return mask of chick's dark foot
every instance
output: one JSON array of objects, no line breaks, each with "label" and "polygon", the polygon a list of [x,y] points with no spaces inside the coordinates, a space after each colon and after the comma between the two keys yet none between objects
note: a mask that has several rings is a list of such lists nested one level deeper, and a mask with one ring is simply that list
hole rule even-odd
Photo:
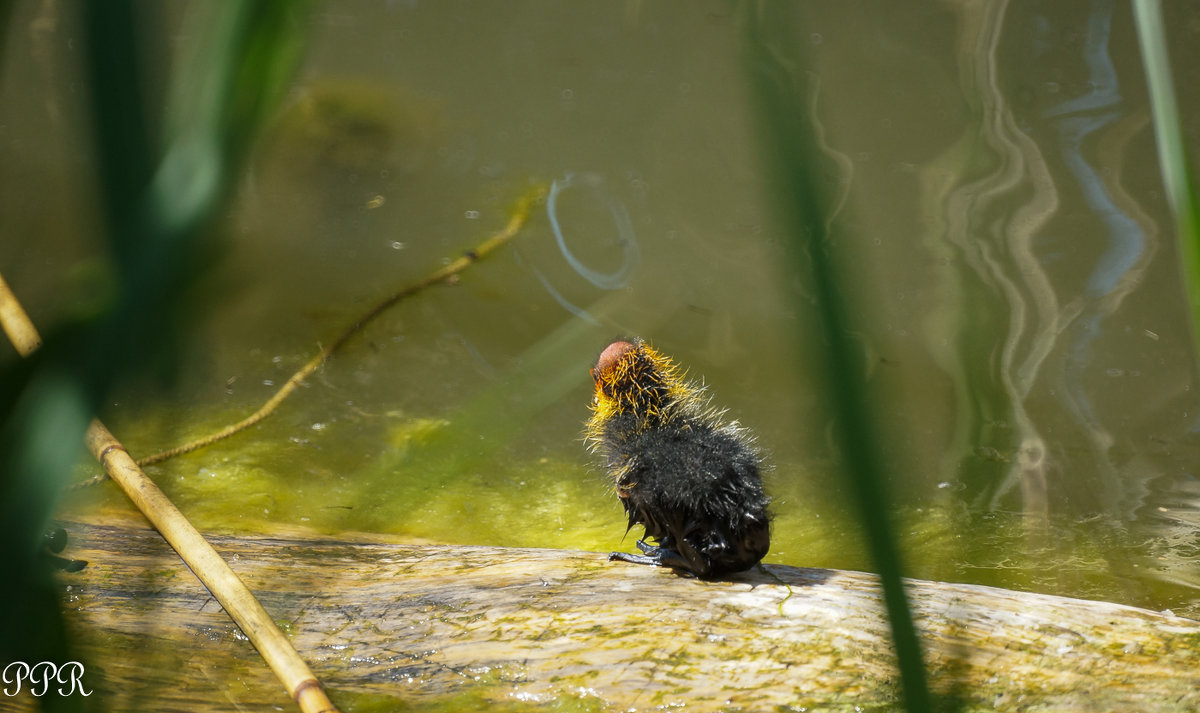
[{"label": "chick's dark foot", "polygon": [[673,568],[691,574],[693,569],[690,563],[681,555],[673,549],[650,545],[640,538],[636,543],[637,548],[644,554],[640,555],[622,552],[612,552],[609,556],[609,561],[622,561],[631,563]]},{"label": "chick's dark foot", "polygon": [[610,552],[609,561],[623,561],[638,564],[645,564],[655,566],[670,566],[663,561],[665,553],[672,551],[648,544],[642,539],[637,539],[636,546],[643,554],[639,555],[621,552]]},{"label": "chick's dark foot", "polygon": [[623,552],[611,552],[609,555],[609,561],[620,561],[637,564],[641,564],[655,566],[663,566],[659,559],[653,556],[639,555]]}]

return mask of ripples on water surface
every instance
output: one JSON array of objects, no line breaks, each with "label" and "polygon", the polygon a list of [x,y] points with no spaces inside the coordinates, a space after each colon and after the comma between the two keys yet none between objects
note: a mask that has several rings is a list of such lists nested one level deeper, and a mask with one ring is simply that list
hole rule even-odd
[{"label": "ripples on water surface", "polygon": [[[623,515],[578,440],[590,395],[588,367],[610,337],[641,334],[705,379],[717,400],[756,432],[771,461],[777,514],[773,561],[866,569],[828,441],[829,417],[807,392],[819,345],[794,341],[809,325],[805,285],[786,274],[780,235],[764,209],[764,185],[737,52],[738,26],[725,3],[569,4],[326,3],[316,14],[309,60],[245,180],[224,246],[199,288],[176,383],[131,383],[104,416],[134,451],[153,452],[246,414],[367,304],[457,255],[505,222],[507,209],[531,178],[560,182],[552,216],[540,212],[514,247],[464,273],[460,284],[406,302],[370,327],[264,425],[222,445],[155,467],[154,475],[208,528],[257,529],[272,523],[393,532],[440,541],[607,549],[622,546]],[[800,33],[820,89],[810,102],[823,147],[832,218],[858,319],[912,574],[1107,598],[1198,615],[1200,491],[1195,472],[1200,412],[1171,222],[1164,209],[1140,61],[1127,4],[1099,0],[1073,3],[829,3],[805,13]],[[103,283],[74,63],[75,18],[28,2],[14,12],[0,115],[1,268],[42,324],[90,299]],[[1168,6],[1176,68],[1196,67],[1198,9],[1181,3]],[[1185,129],[1197,144],[1198,95],[1182,82]],[[83,497],[76,508],[120,504],[105,493]]]}]

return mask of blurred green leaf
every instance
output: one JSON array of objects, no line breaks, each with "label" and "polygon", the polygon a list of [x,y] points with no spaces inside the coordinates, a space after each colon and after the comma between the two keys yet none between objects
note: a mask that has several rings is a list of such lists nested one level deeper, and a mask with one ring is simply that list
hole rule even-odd
[{"label": "blurred green leaf", "polygon": [[864,354],[851,341],[852,325],[846,311],[847,292],[853,289],[853,282],[840,272],[833,254],[831,230],[823,207],[825,198],[818,168],[822,161],[808,99],[812,92],[808,65],[795,39],[800,36],[791,3],[749,3],[744,6],[745,37],[743,59],[760,128],[771,202],[788,238],[793,270],[812,291],[813,302],[802,307],[819,311],[820,334],[808,342],[824,348],[825,372],[810,383],[826,387],[825,400],[835,415],[835,435],[853,491],[871,556],[881,580],[901,676],[904,702],[909,712],[922,713],[931,710],[921,650],[903,585],[900,554],[894,540],[886,484],[878,451],[875,423],[866,395]]},{"label": "blurred green leaf", "polygon": [[[103,204],[104,226],[117,279],[109,310],[84,315],[47,333],[42,347],[32,356],[0,373],[0,564],[10,585],[0,588],[3,660],[65,660],[67,639],[56,607],[57,595],[42,544],[57,498],[79,456],[87,423],[119,374],[139,371],[165,345],[174,310],[186,285],[199,269],[195,255],[234,189],[238,169],[259,127],[273,109],[300,58],[305,3],[249,1],[203,4],[204,26],[187,28],[203,40],[179,65],[176,94],[165,115],[175,117],[166,131],[155,131],[148,118],[142,31],[157,31],[155,10],[123,0],[83,4],[87,51],[84,56],[90,95],[97,170],[96,187]],[[46,697],[41,704],[79,710],[83,699]],[[0,0],[0,22],[6,22],[10,5]],[[200,86],[206,91],[190,95],[185,88]]]},{"label": "blurred green leaf", "polygon": [[1174,87],[1161,8],[1159,0],[1135,0],[1133,4],[1148,91],[1150,96],[1160,167],[1170,207],[1175,218],[1177,240],[1182,262],[1183,275],[1193,319],[1193,344],[1200,355],[1200,207],[1197,202],[1196,186],[1188,159]]}]

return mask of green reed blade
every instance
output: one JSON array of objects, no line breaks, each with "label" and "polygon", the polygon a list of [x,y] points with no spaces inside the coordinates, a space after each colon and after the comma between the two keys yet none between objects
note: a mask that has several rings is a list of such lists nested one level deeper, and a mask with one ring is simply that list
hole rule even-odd
[{"label": "green reed blade", "polygon": [[794,267],[812,292],[812,302],[803,307],[819,312],[819,343],[824,345],[825,372],[810,381],[827,387],[826,402],[835,413],[836,436],[853,489],[867,544],[880,577],[900,671],[904,704],[911,713],[925,713],[931,709],[921,650],[902,581],[901,558],[894,537],[873,415],[867,398],[862,350],[853,345],[850,331],[855,328],[847,314],[847,293],[855,286],[839,274],[831,246],[832,235],[825,215],[819,169],[821,158],[807,100],[811,86],[806,63],[795,38],[800,37],[789,3],[746,3],[744,16],[745,32],[743,59],[762,140],[771,202],[786,233]]},{"label": "green reed blade", "polygon": [[1134,0],[1133,7],[1152,111],[1160,168],[1169,204],[1175,218],[1176,232],[1184,282],[1193,319],[1192,333],[1196,354],[1200,357],[1200,208],[1181,128],[1180,116],[1175,94],[1160,2],[1156,0]]},{"label": "green reed blade", "polygon": [[[96,186],[105,222],[96,229],[107,238],[119,292],[108,312],[47,329],[41,349],[0,373],[0,567],[8,584],[0,586],[0,660],[62,659],[67,640],[56,603],[58,595],[42,552],[43,535],[64,484],[79,459],[85,427],[118,376],[146,369],[156,352],[162,352],[182,290],[199,269],[195,252],[233,193],[237,162],[298,61],[300,5],[282,0],[213,3],[218,15],[214,33],[190,25],[185,33],[207,37],[203,51],[184,61],[182,75],[212,83],[220,110],[192,112],[182,127],[155,131],[143,84],[146,71],[139,28],[156,29],[154,6],[122,0],[80,4],[85,32],[84,73],[88,84],[97,173]],[[78,710],[82,699],[46,697],[41,703]],[[0,0],[0,21],[5,21],[11,4]],[[188,111],[167,109],[167,116]]]}]

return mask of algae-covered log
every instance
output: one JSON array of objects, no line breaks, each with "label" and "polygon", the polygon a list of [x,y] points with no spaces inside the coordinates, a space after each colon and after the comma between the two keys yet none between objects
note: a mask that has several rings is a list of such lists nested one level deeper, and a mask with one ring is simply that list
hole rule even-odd
[{"label": "algae-covered log", "polygon": [[[457,702],[464,709],[492,707],[616,710],[850,710],[895,704],[896,682],[876,579],[864,573],[771,566],[716,583],[684,578],[662,569],[608,561],[605,554],[553,550],[351,543],[303,539],[214,538],[215,545],[263,602],[344,710]],[[1200,622],[1118,605],[965,585],[911,581],[910,591],[936,694],[961,698],[961,710],[1040,711],[1188,711],[1200,709]],[[240,632],[155,533],[135,528],[70,525],[70,555],[90,561],[82,572],[63,575],[67,621],[81,642],[86,668],[85,680],[108,710],[288,710],[292,705]]]}]

